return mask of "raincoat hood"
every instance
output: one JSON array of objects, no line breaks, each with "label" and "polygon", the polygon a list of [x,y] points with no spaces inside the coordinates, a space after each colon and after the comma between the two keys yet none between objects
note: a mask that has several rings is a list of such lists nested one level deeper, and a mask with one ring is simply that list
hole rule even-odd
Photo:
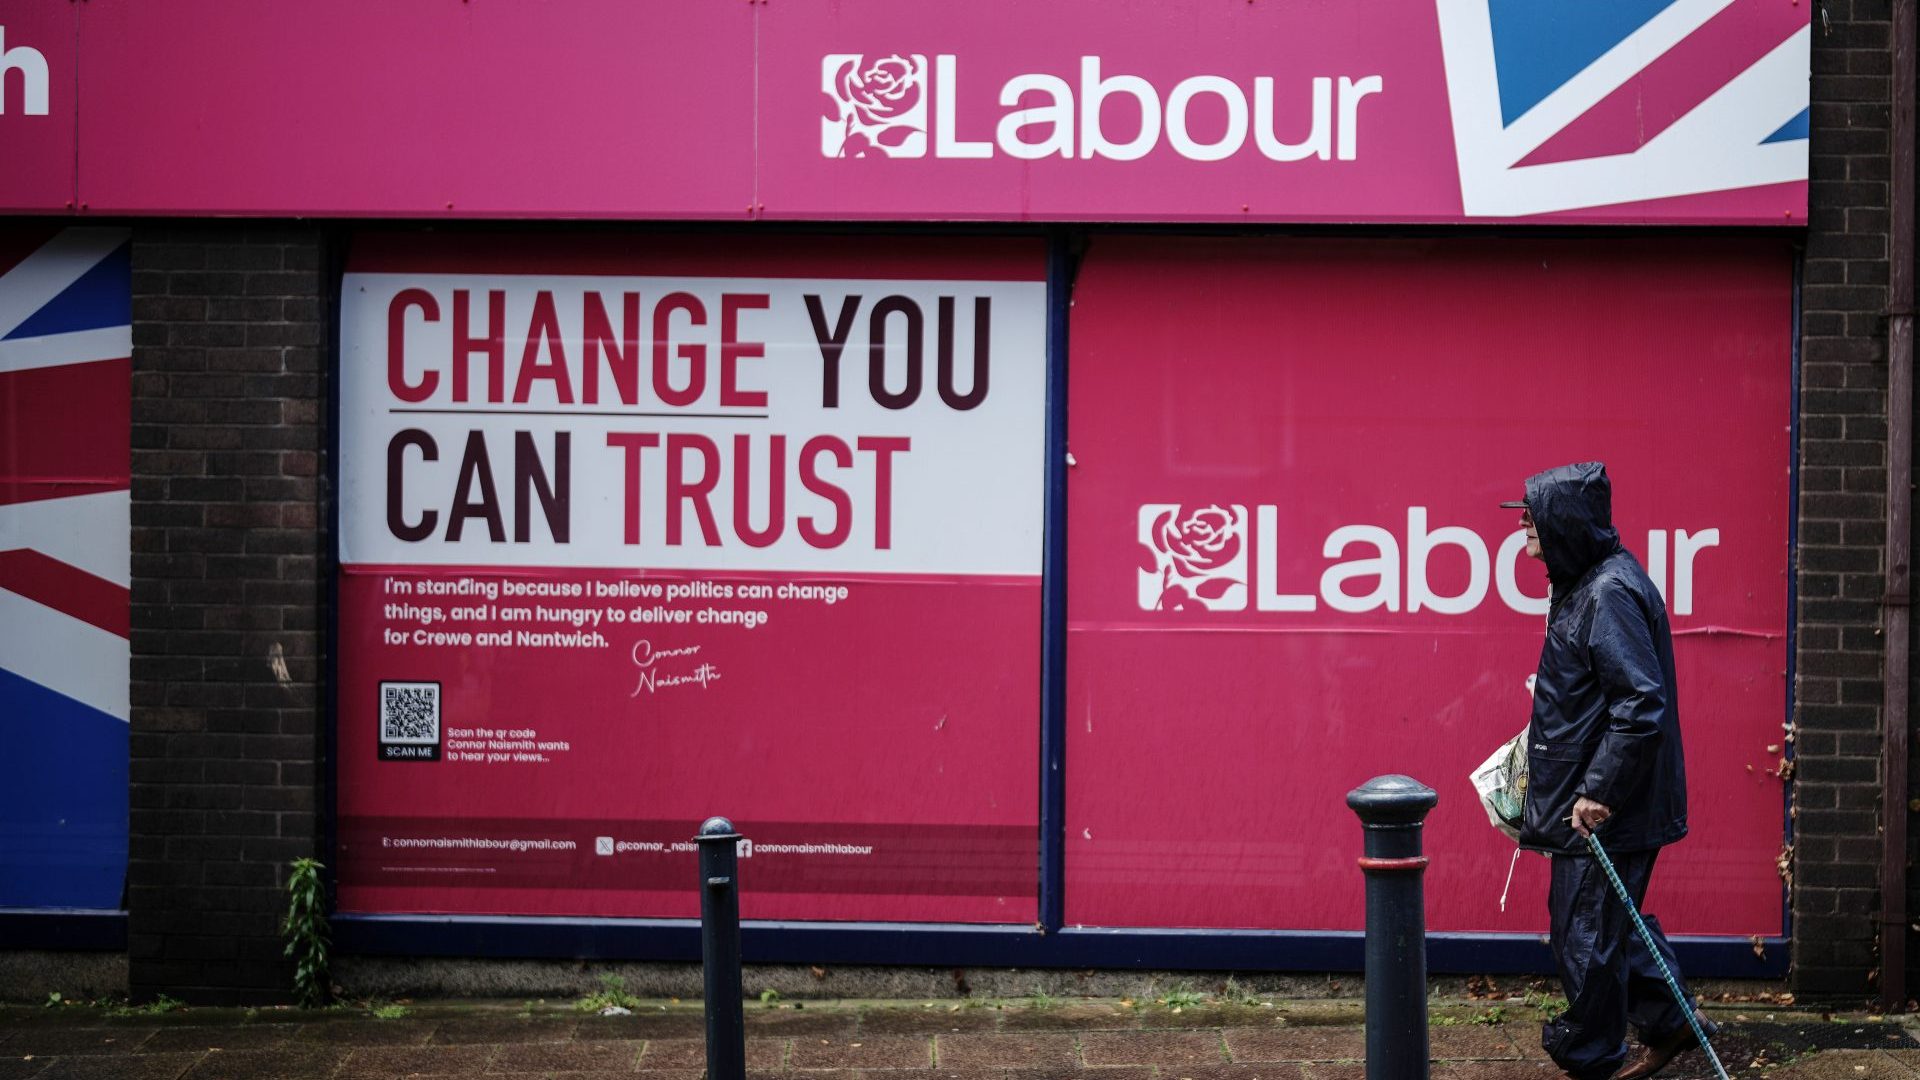
[{"label": "raincoat hood", "polygon": [[1527,479],[1525,500],[1536,527],[1554,593],[1559,596],[1572,588],[1591,568],[1622,549],[1619,536],[1611,521],[1611,490],[1604,463],[1590,462],[1556,467],[1531,476]]}]

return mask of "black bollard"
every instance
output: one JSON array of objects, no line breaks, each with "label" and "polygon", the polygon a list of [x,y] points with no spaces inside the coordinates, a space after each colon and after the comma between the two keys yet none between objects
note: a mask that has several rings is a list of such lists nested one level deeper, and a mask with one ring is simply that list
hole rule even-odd
[{"label": "black bollard", "polygon": [[699,845],[699,864],[707,1067],[706,1080],[745,1080],[744,1033],[739,906],[736,844],[742,839],[728,819],[716,816],[704,822],[695,840]]},{"label": "black bollard", "polygon": [[1422,854],[1423,819],[1437,803],[1438,793],[1407,776],[1389,775],[1374,778],[1347,794],[1347,803],[1364,825],[1364,855],[1358,860],[1366,879],[1365,983],[1367,1080],[1428,1080],[1429,1054],[1424,905],[1422,875],[1428,861]]}]

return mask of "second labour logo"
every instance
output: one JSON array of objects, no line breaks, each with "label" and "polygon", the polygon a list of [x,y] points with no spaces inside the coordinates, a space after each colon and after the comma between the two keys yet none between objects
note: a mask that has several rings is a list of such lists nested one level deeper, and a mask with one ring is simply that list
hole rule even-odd
[{"label": "second labour logo", "polygon": [[1248,594],[1248,553],[1247,508],[1240,504],[1193,506],[1174,504],[1145,504],[1138,511],[1139,538],[1154,566],[1150,571],[1143,562],[1138,574],[1138,603],[1143,611],[1209,610],[1245,611]]}]

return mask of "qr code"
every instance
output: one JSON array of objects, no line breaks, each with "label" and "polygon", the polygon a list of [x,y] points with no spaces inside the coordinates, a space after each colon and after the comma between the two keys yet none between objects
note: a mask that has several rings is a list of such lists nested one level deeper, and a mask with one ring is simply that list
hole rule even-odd
[{"label": "qr code", "polygon": [[434,745],[440,742],[440,684],[428,682],[381,682],[380,687],[380,741],[387,744]]}]

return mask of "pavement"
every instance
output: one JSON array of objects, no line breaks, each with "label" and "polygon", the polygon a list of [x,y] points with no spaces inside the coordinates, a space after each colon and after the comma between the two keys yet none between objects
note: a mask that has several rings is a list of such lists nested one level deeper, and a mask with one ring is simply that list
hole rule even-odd
[{"label": "pavement", "polygon": [[[380,1080],[433,1077],[600,1080],[617,1076],[700,1080],[704,1071],[703,1019],[697,1004],[633,1001],[630,1015],[603,1016],[562,1003],[408,1002],[329,1009],[110,1008],[98,1006],[0,1007],[0,1080]],[[748,1076],[761,1080],[1363,1080],[1365,1036],[1360,1002],[1267,1000],[1174,1006],[1153,1002],[1043,999],[989,1002],[970,999],[923,1002],[757,1002],[746,1005]],[[1899,1020],[1743,1004],[1708,1008],[1724,1029],[1716,1045],[1732,1076],[1801,1080],[1920,1078],[1920,1043]],[[1540,1012],[1527,1002],[1434,1001],[1429,1031],[1434,1080],[1547,1080],[1559,1076],[1538,1048]],[[1660,1075],[1675,1080],[1712,1076],[1703,1054],[1692,1051]]]}]

